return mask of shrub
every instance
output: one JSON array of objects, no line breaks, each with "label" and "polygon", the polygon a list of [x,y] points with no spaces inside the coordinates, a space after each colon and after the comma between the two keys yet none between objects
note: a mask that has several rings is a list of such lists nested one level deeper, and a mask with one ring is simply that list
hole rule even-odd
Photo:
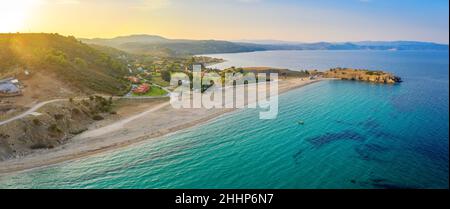
[{"label": "shrub", "polygon": [[81,113],[81,111],[79,109],[75,108],[72,109],[72,114],[73,114],[77,115]]},{"label": "shrub", "polygon": [[161,78],[165,81],[170,82],[171,76],[171,75],[170,71],[165,70],[161,72]]},{"label": "shrub", "polygon": [[99,96],[96,95],[95,98],[96,101],[104,101],[105,99],[103,97]]},{"label": "shrub", "polygon": [[50,149],[54,147],[51,145],[47,145],[43,143],[37,143],[32,145],[31,144],[30,149],[45,149],[50,148]]},{"label": "shrub", "polygon": [[11,137],[7,134],[0,133],[0,138],[4,138],[5,139]]},{"label": "shrub", "polygon": [[64,115],[62,114],[55,114],[54,117],[56,120],[60,120],[64,118]]},{"label": "shrub", "polygon": [[49,126],[48,131],[53,132],[61,133],[62,131],[58,128],[56,124],[53,124]]},{"label": "shrub", "polygon": [[33,124],[37,126],[41,125],[41,121],[38,119],[36,118],[32,120]]},{"label": "shrub", "polygon": [[99,121],[104,119],[105,118],[100,115],[94,115],[92,119],[98,121]]},{"label": "shrub", "polygon": [[77,57],[74,59],[75,64],[80,67],[85,68],[87,67],[87,62],[81,58]]},{"label": "shrub", "polygon": [[89,101],[85,100],[82,100],[81,103],[83,106],[87,107],[91,106],[90,105]]}]

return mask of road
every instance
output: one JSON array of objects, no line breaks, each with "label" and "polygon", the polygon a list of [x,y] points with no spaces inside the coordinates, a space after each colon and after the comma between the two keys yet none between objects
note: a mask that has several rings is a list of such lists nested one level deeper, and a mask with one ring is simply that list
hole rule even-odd
[{"label": "road", "polygon": [[[29,109],[26,111],[16,116],[15,116],[3,121],[0,121],[0,126],[7,124],[16,120],[22,119],[23,118],[38,110],[39,109],[44,106],[51,103],[65,101],[69,101],[69,99],[54,99],[52,100],[45,101],[34,105]],[[135,100],[144,99],[150,99],[165,98],[169,96],[146,97],[116,97],[116,96],[112,98],[115,99],[131,99]],[[87,97],[83,98],[77,98],[74,100],[80,100],[89,98],[90,97]]]},{"label": "road", "polygon": [[55,99],[53,100],[52,100],[41,102],[33,106],[29,109],[26,111],[18,115],[3,121],[0,121],[0,126],[11,122],[19,119],[23,118],[39,109],[44,106],[50,103],[64,101],[68,101],[68,99]]}]

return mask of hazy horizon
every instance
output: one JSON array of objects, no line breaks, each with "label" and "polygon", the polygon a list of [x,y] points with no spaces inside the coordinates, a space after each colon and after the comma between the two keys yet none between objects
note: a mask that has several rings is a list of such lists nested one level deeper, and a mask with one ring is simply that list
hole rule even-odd
[{"label": "hazy horizon", "polygon": [[[89,37],[91,38],[83,37],[77,37],[75,38],[82,39],[112,39],[121,37],[136,36],[157,36],[168,39],[177,40],[214,40],[221,41],[238,42],[247,43],[268,42],[272,42],[277,43],[275,42],[290,44],[303,44],[323,42],[332,43],[347,43],[368,42],[397,42],[401,41],[410,42],[421,42],[449,45],[449,43],[445,43],[429,41],[411,40],[371,40],[345,41],[341,41],[335,42],[337,41],[320,40],[311,42],[303,41],[298,41],[294,40],[292,41],[288,40],[272,39],[216,39],[201,38],[197,39],[177,38],[173,38],[161,35],[155,34],[151,34],[138,33],[134,34],[126,34],[117,36],[107,37]],[[66,35],[67,36],[69,35],[74,36],[70,34],[60,34],[62,35]]]},{"label": "hazy horizon", "polygon": [[443,44],[449,44],[449,2],[445,0],[399,0],[395,1],[383,0],[343,0],[338,2],[330,0],[304,1],[283,0],[281,1],[265,0],[131,0],[127,1],[111,0],[6,0],[0,4],[0,33],[30,32],[41,33],[56,33],[83,38],[110,38],[135,34],[145,34],[162,36],[170,39],[217,40],[237,41],[242,40],[262,41],[317,42],[401,41],[410,41],[431,42]]}]

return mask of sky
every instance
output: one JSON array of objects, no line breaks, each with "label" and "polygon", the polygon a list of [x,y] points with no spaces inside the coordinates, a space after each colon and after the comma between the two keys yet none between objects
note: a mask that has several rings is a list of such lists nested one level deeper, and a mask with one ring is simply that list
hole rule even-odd
[{"label": "sky", "polygon": [[375,40],[380,41],[405,40],[426,41],[449,44],[449,0],[443,0],[0,0],[0,33],[9,32],[47,32],[86,38],[100,37],[105,38],[134,34],[146,34],[159,35],[169,38],[202,39],[235,40],[279,40],[305,42],[329,41],[334,42]]}]

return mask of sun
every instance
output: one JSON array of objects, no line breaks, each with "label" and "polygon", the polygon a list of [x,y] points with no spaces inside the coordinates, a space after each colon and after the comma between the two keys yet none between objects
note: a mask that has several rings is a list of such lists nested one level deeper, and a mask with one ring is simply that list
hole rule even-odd
[{"label": "sun", "polygon": [[18,32],[24,29],[26,19],[29,15],[31,8],[37,0],[5,0],[0,2],[0,33],[11,32]]}]

